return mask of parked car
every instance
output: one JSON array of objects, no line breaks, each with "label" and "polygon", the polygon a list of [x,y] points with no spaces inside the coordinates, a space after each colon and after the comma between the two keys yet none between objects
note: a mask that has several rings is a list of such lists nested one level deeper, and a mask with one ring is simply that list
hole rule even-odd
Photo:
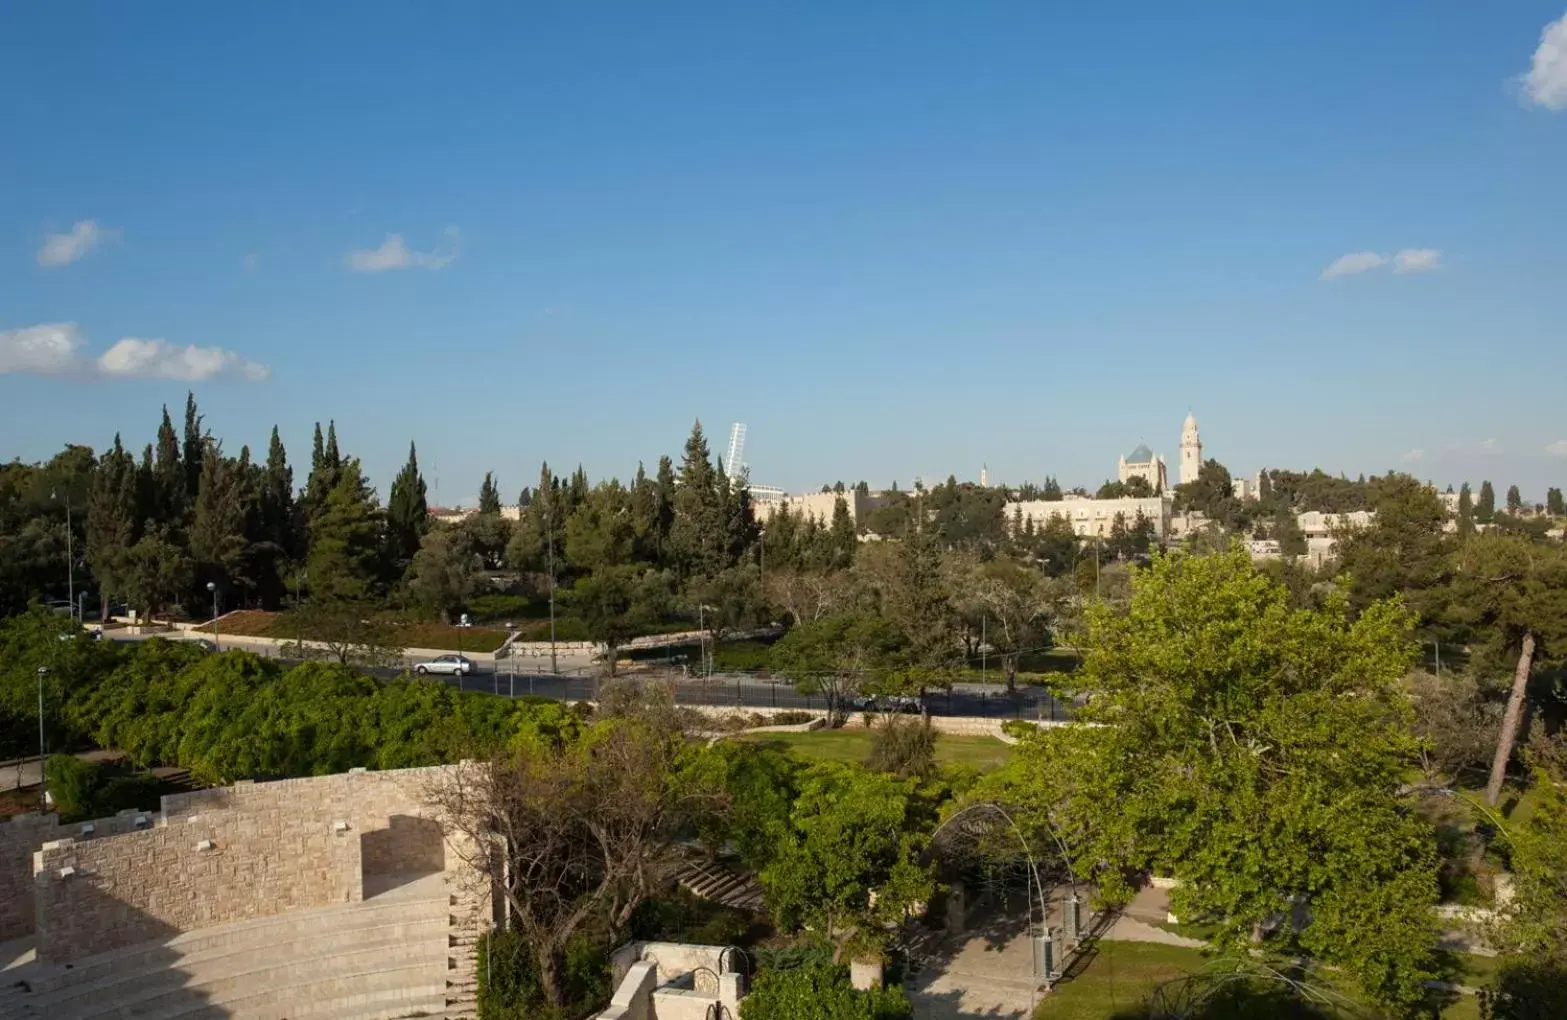
[{"label": "parked car", "polygon": [[477,672],[476,664],[464,656],[456,654],[445,654],[417,664],[413,668],[414,673],[420,675],[453,675],[458,676],[471,675]]}]

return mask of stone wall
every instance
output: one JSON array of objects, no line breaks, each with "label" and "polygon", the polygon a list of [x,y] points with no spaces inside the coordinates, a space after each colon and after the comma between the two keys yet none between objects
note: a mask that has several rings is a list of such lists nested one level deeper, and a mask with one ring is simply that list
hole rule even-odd
[{"label": "stone wall", "polygon": [[113,817],[61,825],[56,814],[22,814],[0,824],[0,942],[25,936],[35,931],[33,855],[46,843],[68,838],[83,841],[134,831],[156,824],[157,813],[127,810]]},{"label": "stone wall", "polygon": [[[78,833],[77,827],[53,828],[35,822],[16,827],[13,843],[54,836],[30,861],[30,893],[41,961],[64,962],[159,937],[224,923],[358,900],[398,884],[398,877],[445,872],[452,903],[453,977],[461,980],[472,971],[471,943],[491,917],[487,879],[464,864],[460,845],[443,832],[430,796],[448,770],[431,768],[377,772],[355,771],[338,775],[258,783],[166,796],[155,827],[107,839],[60,839]],[[0,832],[0,856],[8,846]]]},{"label": "stone wall", "polygon": [[164,826],[107,839],[79,842],[69,839],[46,844],[33,858],[38,958],[44,962],[64,963],[109,950],[204,927],[362,899],[360,842],[356,834],[335,831],[322,815],[214,811],[190,816]]}]

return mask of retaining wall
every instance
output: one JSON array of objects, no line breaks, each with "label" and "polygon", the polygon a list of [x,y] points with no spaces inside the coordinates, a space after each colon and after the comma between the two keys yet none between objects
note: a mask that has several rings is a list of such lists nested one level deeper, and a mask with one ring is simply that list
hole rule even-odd
[{"label": "retaining wall", "polygon": [[156,824],[156,812],[126,810],[113,817],[61,825],[56,814],[22,814],[0,824],[0,942],[33,934],[35,928],[35,909],[33,867],[33,856],[44,844],[68,838],[83,841],[130,832]]}]

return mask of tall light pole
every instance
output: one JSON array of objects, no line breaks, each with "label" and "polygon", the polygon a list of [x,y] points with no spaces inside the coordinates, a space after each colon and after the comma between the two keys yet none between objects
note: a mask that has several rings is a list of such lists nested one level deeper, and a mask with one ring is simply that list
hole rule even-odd
[{"label": "tall light pole", "polygon": [[212,624],[214,636],[214,650],[221,653],[221,641],[219,633],[218,612],[218,601],[217,586],[215,582],[210,581],[205,585],[212,597]]},{"label": "tall light pole", "polygon": [[45,771],[45,727],[44,704],[44,679],[51,672],[48,666],[39,666],[36,672],[38,680],[37,685],[39,732],[39,770],[40,796],[43,807],[47,810],[48,800]]}]

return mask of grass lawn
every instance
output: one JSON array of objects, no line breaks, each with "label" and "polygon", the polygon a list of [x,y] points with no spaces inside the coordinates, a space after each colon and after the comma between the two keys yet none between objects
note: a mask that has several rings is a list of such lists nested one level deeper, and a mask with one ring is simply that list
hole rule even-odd
[{"label": "grass lawn", "polygon": [[[1061,983],[1038,1005],[1034,1020],[1131,1020],[1142,1016],[1138,1009],[1159,986],[1202,968],[1209,959],[1198,950],[1157,944],[1101,941],[1085,969],[1070,980]],[[1453,953],[1442,968],[1444,979],[1476,986],[1484,984],[1494,968],[1494,961]],[[1215,1020],[1270,1020],[1291,1015],[1276,1003],[1263,1000],[1252,1007],[1214,1013]],[[1476,1020],[1479,1015],[1476,997],[1456,996],[1441,1006],[1440,1020]],[[1361,1020],[1363,1012],[1302,1008],[1297,1017],[1318,1020]]]},{"label": "grass lawn", "polygon": [[[779,747],[806,761],[862,762],[870,755],[872,732],[862,729],[841,729],[794,733],[769,733],[740,738]],[[936,757],[942,764],[963,764],[986,770],[1005,764],[1012,755],[1012,747],[992,737],[939,734],[936,741]]]},{"label": "grass lawn", "polygon": [[1084,970],[1070,980],[1058,984],[1041,1002],[1034,1015],[1037,1020],[1110,1020],[1137,1016],[1136,1009],[1159,985],[1201,968],[1207,960],[1198,950],[1147,943],[1102,941],[1097,944],[1095,955]]},{"label": "grass lawn", "polygon": [[[493,652],[505,641],[507,633],[504,629],[479,627],[459,628],[435,622],[413,622],[392,625],[390,640],[401,647],[453,650],[460,648],[466,652]],[[218,634],[239,637],[263,637],[287,640],[295,639],[301,634],[291,614],[256,610],[232,612],[218,621]],[[197,629],[205,633],[213,632],[211,622]]]}]

